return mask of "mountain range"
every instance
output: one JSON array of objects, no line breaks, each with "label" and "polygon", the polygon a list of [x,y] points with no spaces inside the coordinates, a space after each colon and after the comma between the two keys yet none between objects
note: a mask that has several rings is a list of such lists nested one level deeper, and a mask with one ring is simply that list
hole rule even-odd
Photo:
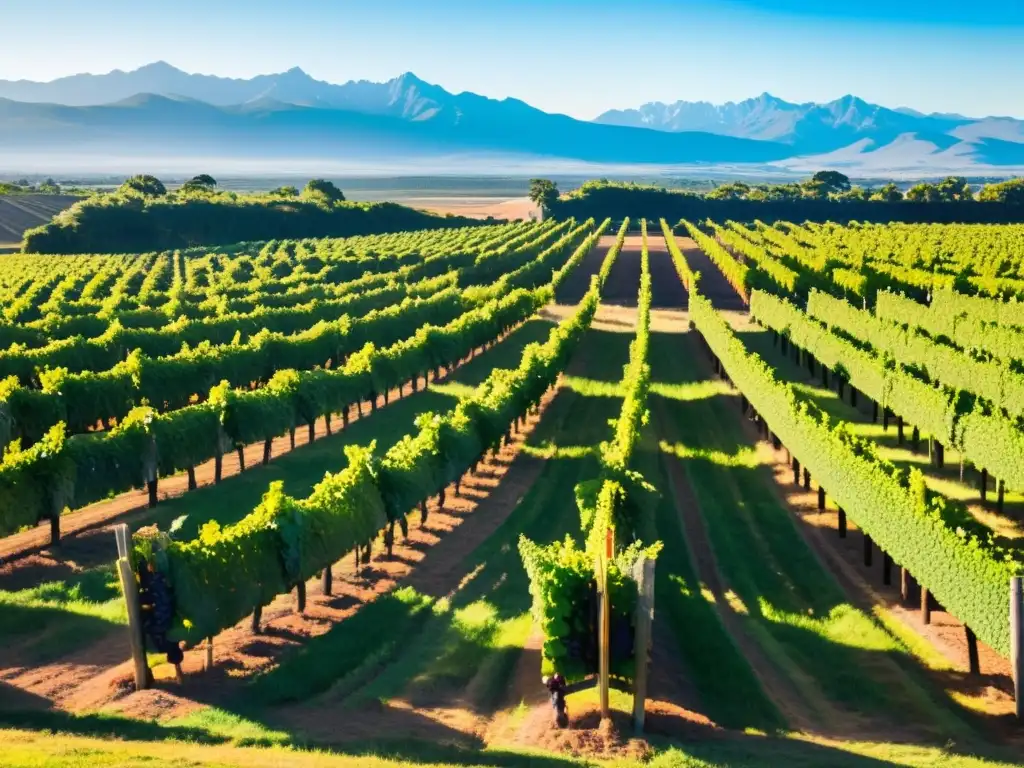
[{"label": "mountain range", "polygon": [[599,165],[706,166],[739,170],[754,167],[782,172],[829,166],[856,172],[910,171],[919,173],[966,172],[1005,174],[1024,165],[1024,121],[995,117],[979,119],[880,107],[850,95],[826,104],[794,104],[767,94],[737,103],[714,105],[703,102],[649,103],[637,109],[612,110],[589,122],[548,113],[515,99],[496,100],[468,92],[456,94],[407,73],[383,83],[360,81],[335,84],[317,80],[298,68],[244,80],[186,73],[162,61],[128,72],[74,75],[49,82],[0,81],[0,165],[36,158],[93,158],[100,166],[114,158],[213,158],[222,163],[321,161],[421,165],[428,159],[438,166],[469,162],[494,167],[515,163],[540,168],[563,161]]}]

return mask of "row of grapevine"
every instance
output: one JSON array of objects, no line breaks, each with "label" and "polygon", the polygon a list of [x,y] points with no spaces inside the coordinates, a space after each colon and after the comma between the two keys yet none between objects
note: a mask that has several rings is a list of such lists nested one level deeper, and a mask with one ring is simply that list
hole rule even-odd
[{"label": "row of grapevine", "polygon": [[[936,294],[931,305],[924,305],[898,294],[886,292],[879,294],[876,306],[876,315],[880,318],[923,330],[936,339],[947,339],[963,350],[977,350],[1005,361],[1024,361],[1024,328],[1008,323],[1000,322],[999,318],[1020,317],[1017,302],[992,302],[998,306],[976,312],[967,307],[978,307],[976,302],[989,300],[941,291]],[[1016,318],[1011,322],[1021,322]]]},{"label": "row of grapevine", "polygon": [[665,219],[661,219],[660,224],[664,238],[672,260],[678,274],[686,290],[689,291],[695,286],[700,277],[699,273],[695,273],[691,270],[687,261],[679,248],[672,229]]},{"label": "row of grapevine", "polygon": [[[755,291],[751,301],[751,314],[763,326],[787,337],[793,344],[811,354],[820,363],[921,433],[932,437],[942,445],[958,448],[975,467],[986,471],[1012,489],[1024,489],[1024,432],[1018,422],[996,413],[958,392],[924,380],[907,368],[872,354],[848,339],[830,331],[828,327],[783,299]],[[814,315],[819,318],[826,317],[840,325],[843,316],[861,312],[823,294],[813,294]]]},{"label": "row of grapevine", "polygon": [[[560,673],[572,682],[597,671],[597,629],[593,622],[591,599],[597,584],[604,584],[610,604],[611,621],[610,674],[628,680],[635,676],[635,655],[632,643],[637,584],[634,575],[636,562],[656,557],[661,545],[643,546],[639,536],[651,527],[643,524],[653,490],[639,474],[630,470],[631,458],[647,415],[647,397],[651,373],[647,362],[650,328],[651,285],[646,221],[642,221],[641,281],[639,286],[637,332],[630,346],[630,356],[623,375],[624,399],[611,441],[599,445],[600,476],[577,485],[575,492],[587,545],[580,549],[571,537],[542,546],[520,535],[519,550],[530,581],[533,614],[544,636],[541,658],[542,674]],[[606,557],[606,538],[611,530],[621,546],[611,559]]]},{"label": "row of grapevine", "polygon": [[412,297],[429,296],[455,285],[457,272],[412,282],[403,282],[333,300],[296,307],[277,307],[263,308],[244,314],[191,319],[182,315],[179,320],[157,328],[126,327],[115,321],[99,336],[89,338],[78,335],[52,342],[44,346],[25,349],[14,348],[0,353],[0,377],[15,376],[26,386],[38,386],[42,371],[63,367],[68,373],[97,372],[112,368],[123,361],[135,350],[150,357],[171,357],[181,353],[184,347],[197,347],[202,344],[220,346],[240,342],[244,332],[250,343],[263,331],[285,334],[307,331],[322,322],[336,322],[345,317],[360,317]]},{"label": "row of grapevine", "polygon": [[919,470],[907,473],[878,458],[872,443],[854,437],[843,424],[833,424],[809,402],[798,397],[791,385],[777,381],[771,367],[745,347],[728,324],[700,294],[691,293],[690,310],[692,320],[728,375],[770,429],[858,526],[900,565],[904,567],[952,613],[975,631],[978,637],[1005,656],[1010,648],[1008,615],[1010,578],[1024,572],[1019,552],[1004,549],[993,541],[991,534],[982,531],[963,507],[929,491]]},{"label": "row of grapevine", "polygon": [[417,431],[378,455],[375,447],[346,449],[348,465],[338,473],[328,474],[306,499],[295,499],[284,494],[280,484],[273,484],[258,508],[238,523],[224,528],[209,522],[194,541],[176,542],[165,536],[135,538],[133,557],[138,572],[154,568],[170,587],[173,606],[166,631],[170,640],[194,643],[231,626],[278,595],[298,585],[385,529],[388,541],[396,524],[404,528],[407,514],[429,497],[438,494],[469,471],[488,449],[495,449],[512,424],[534,406],[553,384],[595,313],[599,296],[596,281],[574,314],[553,330],[546,344],[527,346],[517,370],[498,369],[446,415],[424,414],[417,420]]},{"label": "row of grapevine", "polygon": [[[232,387],[246,387],[267,381],[278,371],[286,369],[310,370],[319,366],[339,367],[348,356],[369,343],[384,347],[411,333],[412,329],[424,323],[445,323],[467,309],[518,286],[531,288],[547,278],[570,247],[587,238],[583,227],[558,241],[517,271],[515,284],[500,283],[461,294],[453,288],[443,290],[444,283],[436,280],[405,287],[406,292],[433,294],[424,299],[416,298],[374,311],[368,303],[359,308],[370,313],[352,320],[354,306],[347,304],[348,312],[334,322],[319,322],[306,332],[288,336],[263,330],[246,343],[215,346],[205,343],[174,355],[153,358],[137,349],[111,369],[93,372],[86,363],[84,372],[74,373],[62,367],[40,372],[42,391],[14,386],[5,381],[2,415],[7,423],[6,438],[21,438],[28,443],[40,438],[51,425],[62,420],[72,433],[84,432],[100,422],[123,419],[134,406],[149,404],[163,412],[180,408],[201,397],[215,384],[226,379]],[[128,341],[138,341],[147,334],[125,332]]]},{"label": "row of grapevine", "polygon": [[702,251],[713,262],[744,301],[748,301],[753,279],[750,268],[736,260],[718,241],[701,231],[699,227],[687,221],[681,222]]},{"label": "row of grapevine", "polygon": [[[115,290],[110,297],[102,301],[67,303],[55,308],[43,318],[26,326],[26,332],[36,334],[35,342],[25,346],[42,347],[49,341],[65,340],[72,336],[99,337],[118,325],[126,328],[158,330],[183,320],[229,321],[267,309],[292,310],[296,314],[318,312],[323,305],[330,306],[352,300],[352,294],[389,289],[393,294],[405,284],[420,281],[473,265],[479,254],[472,249],[454,242],[450,250],[407,263],[393,270],[346,276],[327,274],[335,265],[326,265],[307,282],[291,285],[227,281],[206,293],[190,294],[178,291],[165,305],[157,307],[141,306],[131,303],[128,296]],[[550,235],[546,229],[529,229],[514,239],[518,248],[532,249],[532,239],[542,239]],[[496,240],[485,241],[486,248],[494,245]],[[0,336],[11,325],[0,326]],[[196,340],[186,338],[179,341],[192,343]]]},{"label": "row of grapevine", "polygon": [[[203,313],[180,315],[173,323],[161,322],[154,327],[130,325],[126,327],[116,317],[101,335],[91,338],[65,338],[44,346],[27,349],[14,348],[0,354],[0,378],[16,374],[24,384],[32,384],[38,377],[38,371],[48,368],[66,368],[70,373],[105,370],[122,361],[136,348],[149,357],[170,356],[180,351],[183,345],[195,346],[205,342],[227,345],[243,334],[250,338],[264,329],[284,333],[308,330],[321,321],[336,321],[346,315],[357,317],[410,297],[433,294],[463,279],[459,269],[470,269],[475,257],[455,257],[436,256],[391,274],[384,286],[371,286],[363,280],[356,280],[352,293],[335,299],[294,306],[266,303],[244,314],[234,313],[221,317],[211,317]],[[544,237],[527,244],[523,251],[529,255],[540,251]],[[100,316],[80,316],[83,325],[103,321]],[[481,283],[493,277],[488,274]]]},{"label": "row of grapevine", "polygon": [[208,401],[163,414],[145,405],[132,409],[118,426],[106,432],[64,437],[64,423],[55,424],[32,447],[9,447],[0,466],[0,534],[4,535],[46,519],[56,521],[61,513],[198,465],[234,448],[274,438],[328,414],[347,413],[348,408],[403,384],[441,366],[450,366],[478,346],[492,340],[529,316],[550,297],[550,288],[536,291],[519,290],[459,316],[440,328],[403,318],[408,337],[381,350],[370,342],[338,369],[317,369],[306,372],[285,369],[277,372],[264,388],[232,390],[226,381],[212,388]]},{"label": "row of grapevine", "polygon": [[[58,302],[53,294],[42,304],[34,297],[28,303],[39,318],[28,324],[32,329],[56,339],[79,333],[96,336],[106,330],[102,322],[120,321],[123,325],[157,327],[184,314],[190,317],[251,311],[257,306],[290,306],[339,297],[356,291],[437,274],[474,263],[479,254],[510,243],[516,248],[535,237],[541,237],[552,229],[569,226],[565,223],[511,227],[505,226],[435,232],[426,242],[420,233],[400,233],[399,242],[418,242],[423,249],[418,258],[361,259],[339,262],[313,258],[287,277],[277,277],[278,266],[287,263],[280,260],[266,266],[260,257],[250,261],[245,256],[223,264],[219,272],[202,286],[193,285],[190,291],[180,278],[181,253],[135,257],[144,268],[123,285],[115,283],[107,295],[81,295],[71,300],[75,291],[65,291]],[[95,257],[30,257],[16,257],[7,267],[30,274],[46,274],[47,259],[68,265],[65,279],[70,286],[86,282]],[[70,317],[88,319],[93,322],[67,323]],[[90,259],[75,266],[75,260]],[[482,232],[493,236],[482,239]]]},{"label": "row of grapevine", "polygon": [[823,294],[812,293],[808,306],[810,315],[868,345],[881,355],[887,355],[900,363],[923,371],[931,381],[941,384],[953,390],[960,390],[985,399],[994,409],[1003,409],[1013,418],[1024,417],[1024,376],[1008,364],[995,360],[982,360],[952,346],[938,342],[913,328],[907,328],[845,304]]},{"label": "row of grapevine", "polygon": [[776,289],[791,294],[805,291],[801,281],[802,274],[786,265],[783,261],[775,257],[766,250],[752,243],[736,231],[718,225],[709,220],[705,223],[713,232],[716,239],[723,245],[742,256],[745,261],[752,262],[756,269],[753,274],[757,283],[769,283]]}]

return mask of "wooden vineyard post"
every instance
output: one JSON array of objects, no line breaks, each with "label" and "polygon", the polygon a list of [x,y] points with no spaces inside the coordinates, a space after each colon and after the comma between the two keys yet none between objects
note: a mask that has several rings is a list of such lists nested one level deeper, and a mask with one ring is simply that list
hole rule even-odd
[{"label": "wooden vineyard post", "polygon": [[847,534],[847,520],[845,510],[838,508],[838,532],[840,538],[846,538]]},{"label": "wooden vineyard post", "polygon": [[883,585],[891,585],[892,558],[887,552],[883,552]]},{"label": "wooden vineyard post", "polygon": [[901,597],[903,601],[909,600],[910,586],[910,575],[907,569],[901,566],[900,573],[901,571]]},{"label": "wooden vineyard post", "polygon": [[610,675],[610,599],[608,587],[607,573],[608,563],[612,559],[613,534],[611,528],[606,533],[605,549],[598,561],[599,613],[599,634],[598,641],[599,663],[599,683],[600,707],[602,720],[610,717],[609,679]]},{"label": "wooden vineyard post", "polygon": [[133,662],[136,691],[148,688],[149,674],[143,633],[138,583],[128,558],[129,532],[126,524],[120,524],[114,530],[118,552],[117,568],[123,594],[127,608],[129,641]]},{"label": "wooden vineyard post", "polygon": [[921,612],[922,622],[927,625],[931,623],[931,609],[930,594],[928,589],[921,584],[920,590],[921,596]]},{"label": "wooden vineyard post", "polygon": [[634,729],[638,734],[643,731],[645,722],[645,706],[647,691],[648,670],[654,612],[655,561],[645,558],[636,563],[634,573],[637,582],[638,594],[635,617],[636,630],[634,643],[635,665],[633,716]]},{"label": "wooden vineyard post", "polygon": [[873,562],[873,550],[871,537],[866,532],[862,532],[863,538],[863,558],[865,567],[871,567]]},{"label": "wooden vineyard post", "polygon": [[205,643],[204,671],[210,671],[213,667],[213,637],[207,637]]},{"label": "wooden vineyard post", "polygon": [[965,624],[964,626],[968,651],[969,667],[969,671],[971,675],[980,675],[980,664],[977,638],[973,630]]},{"label": "wooden vineyard post", "polygon": [[1013,679],[1016,717],[1020,720],[1024,720],[1024,578],[1017,576],[1011,578],[1010,589],[1010,612],[1011,670]]},{"label": "wooden vineyard post", "polygon": [[333,580],[332,565],[325,566],[322,576],[322,593],[326,596],[331,596],[333,589]]}]

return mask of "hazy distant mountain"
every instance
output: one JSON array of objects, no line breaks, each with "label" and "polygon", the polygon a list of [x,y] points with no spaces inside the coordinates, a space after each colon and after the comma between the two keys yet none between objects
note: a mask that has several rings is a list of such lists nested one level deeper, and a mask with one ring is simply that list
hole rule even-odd
[{"label": "hazy distant mountain", "polygon": [[[217,106],[189,98],[139,94],[113,104],[85,107],[0,100],[0,149],[14,153],[52,151],[142,156],[158,153],[162,157],[186,154],[194,157],[309,158],[387,159],[477,153],[570,159],[600,163],[691,163],[696,162],[743,163],[779,160],[791,154],[790,149],[780,144],[699,133],[671,133],[601,125],[545,113],[513,100],[496,101],[465,93],[414,118],[334,108],[288,104],[266,97],[242,105]],[[405,107],[416,109],[406,98]]]},{"label": "hazy distant mountain", "polygon": [[316,80],[300,69],[243,79],[188,74],[162,61],[132,71],[74,75],[49,82],[0,81],[0,159],[7,167],[25,151],[32,159],[50,153],[124,157],[298,158],[332,160],[406,159],[416,162],[480,154],[535,158],[540,163],[564,160],[606,164],[776,164],[793,167],[830,163],[853,170],[977,170],[1024,165],[1024,122],[1007,118],[970,119],[958,115],[924,114],[908,108],[888,109],[848,96],[826,104],[794,104],[765,93],[755,99],[719,105],[702,102],[651,103],[637,109],[606,112],[591,123],[544,112],[516,99],[495,100],[471,93],[454,94],[407,73],[383,83],[358,81],[336,84]]},{"label": "hazy distant mountain", "polygon": [[716,105],[705,102],[648,103],[637,109],[613,110],[600,115],[594,122],[609,125],[643,127],[669,132],[702,131],[721,135],[779,142],[793,147],[793,156],[827,156],[833,163],[844,157],[850,164],[889,168],[913,168],[931,165],[950,167],[967,164],[1019,165],[1024,154],[1024,121],[1007,118],[974,119],[955,114],[927,114],[905,107],[892,109],[872,104],[851,95],[824,104],[810,103],[795,104],[765,93],[756,98]]}]

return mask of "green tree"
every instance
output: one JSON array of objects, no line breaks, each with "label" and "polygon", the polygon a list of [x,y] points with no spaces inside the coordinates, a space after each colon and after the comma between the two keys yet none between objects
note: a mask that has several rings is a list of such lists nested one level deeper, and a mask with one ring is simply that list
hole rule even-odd
[{"label": "green tree", "polygon": [[187,184],[191,184],[199,186],[203,186],[213,188],[217,187],[218,183],[210,174],[199,174],[188,181]]},{"label": "green tree", "polygon": [[831,170],[824,170],[816,173],[810,178],[810,183],[814,185],[819,185],[826,194],[837,194],[849,191],[851,187],[850,179],[845,175],[837,171]]},{"label": "green tree", "polygon": [[725,200],[734,200],[745,199],[751,194],[751,188],[748,184],[741,182],[732,182],[717,187],[708,194],[708,199]]},{"label": "green tree", "polygon": [[181,190],[186,193],[210,193],[217,187],[217,181],[211,176],[207,174],[200,174],[190,179],[183,184]]},{"label": "green tree", "polygon": [[932,203],[941,201],[942,197],[938,187],[934,184],[923,182],[910,187],[905,194],[905,200],[909,202],[925,202]]},{"label": "green tree", "polygon": [[966,179],[962,177],[950,176],[938,184],[939,193],[941,200],[948,202],[961,201],[969,201],[973,200],[973,194]]},{"label": "green tree", "polygon": [[285,185],[271,190],[267,193],[271,196],[286,198],[293,198],[299,196],[299,191],[295,186]]},{"label": "green tree", "polygon": [[871,197],[871,191],[860,186],[854,185],[848,190],[835,195],[836,199],[845,202],[861,202],[868,201]]},{"label": "green tree", "polygon": [[556,183],[550,180],[546,179],[535,178],[530,180],[529,199],[536,205],[540,207],[544,214],[548,214],[552,209],[559,197],[558,187]]},{"label": "green tree", "polygon": [[899,202],[903,200],[904,196],[897,185],[894,183],[890,182],[874,192],[870,198],[872,201],[883,202]]},{"label": "green tree", "polygon": [[312,179],[305,186],[302,193],[302,197],[316,202],[331,204],[345,201],[345,198],[341,190],[331,182],[323,179]]},{"label": "green tree", "polygon": [[978,200],[985,202],[997,202],[1015,205],[1024,205],[1024,178],[1016,178],[1002,182],[985,185],[979,193]]},{"label": "green tree", "polygon": [[163,183],[158,179],[151,175],[137,175],[129,178],[119,187],[118,192],[124,194],[147,197],[157,197],[166,195],[167,191]]}]

